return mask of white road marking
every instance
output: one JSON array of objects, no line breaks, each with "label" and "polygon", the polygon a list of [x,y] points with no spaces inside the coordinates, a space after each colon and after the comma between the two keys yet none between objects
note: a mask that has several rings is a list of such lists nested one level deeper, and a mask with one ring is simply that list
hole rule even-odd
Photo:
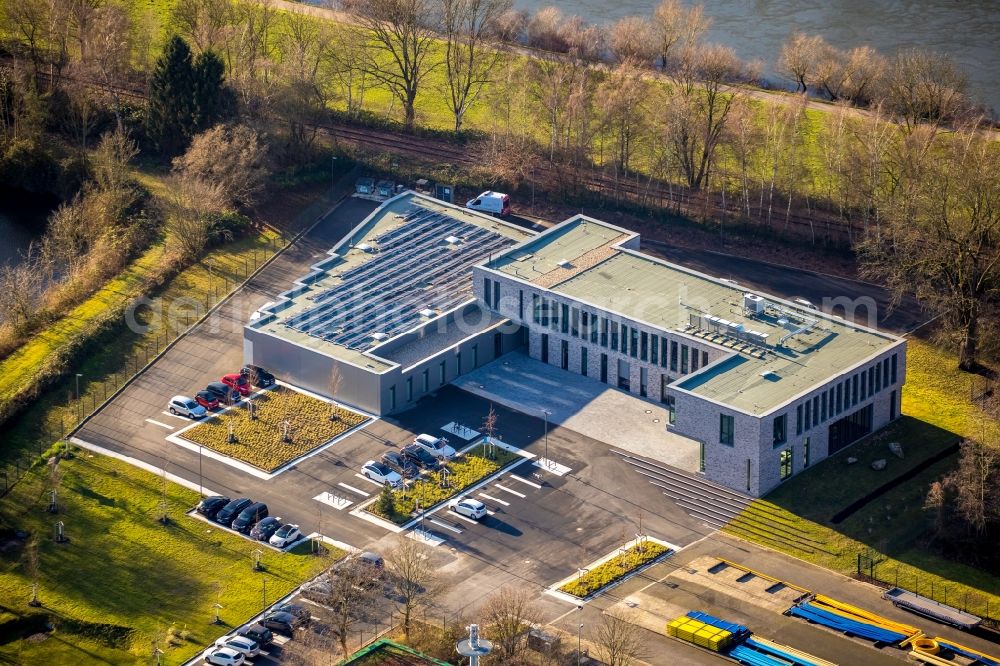
[{"label": "white road marking", "polygon": [[175,426],[171,426],[167,424],[147,418],[145,421],[152,424],[169,430],[173,430]]},{"label": "white road marking", "polygon": [[354,503],[349,499],[340,495],[336,495],[327,491],[325,491],[313,498],[315,500],[333,507],[338,510],[343,510]]},{"label": "white road marking", "polygon": [[450,518],[451,517],[460,519],[471,524],[478,524],[478,521],[475,520],[463,515],[451,510],[449,510],[448,514]]},{"label": "white road marking", "polygon": [[533,465],[545,471],[559,476],[563,476],[571,471],[571,468],[548,459],[540,458],[533,462]]},{"label": "white road marking", "polygon": [[495,511],[489,510],[487,508],[487,515],[492,516],[496,515],[495,514]]},{"label": "white road marking", "polygon": [[166,416],[178,419],[181,419],[187,422],[194,422],[200,419],[193,419],[187,416],[182,415],[178,414],[172,414],[168,411],[165,410],[160,413]]},{"label": "white road marking", "polygon": [[506,492],[521,498],[525,498],[526,495],[508,488],[499,484],[494,484],[494,487],[498,489]]},{"label": "white road marking", "polygon": [[458,534],[462,534],[463,530],[448,523],[443,522],[438,520],[434,518],[426,518],[425,520],[434,524],[440,527],[442,527]]},{"label": "white road marking", "polygon": [[531,481],[529,481],[519,476],[514,474],[510,474],[507,478],[519,481],[523,483],[533,487],[537,489],[541,489],[541,485]]},{"label": "white road marking", "polygon": [[338,481],[338,485],[348,490],[356,493],[361,495],[365,497],[371,497],[370,493],[364,491],[344,483]]},{"label": "white road marking", "polygon": [[478,496],[498,503],[504,506],[510,506],[510,503],[504,500],[502,500],[484,493],[478,493]]},{"label": "white road marking", "polygon": [[446,539],[443,537],[420,530],[414,530],[406,532],[406,537],[433,547],[435,547],[445,543]]}]

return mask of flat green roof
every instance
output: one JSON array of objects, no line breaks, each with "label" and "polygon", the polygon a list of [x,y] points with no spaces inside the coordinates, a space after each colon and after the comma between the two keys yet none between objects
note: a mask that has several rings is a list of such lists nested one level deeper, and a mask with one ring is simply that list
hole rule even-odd
[{"label": "flat green roof", "polygon": [[[530,251],[530,261],[541,262],[534,283],[571,298],[658,329],[692,337],[736,355],[676,382],[675,386],[748,413],[761,415],[900,341],[897,337],[860,327],[840,319],[763,294],[619,246],[620,240],[596,262],[579,261],[578,270],[567,269],[560,280],[545,285],[548,263],[555,255],[572,265],[610,238],[638,239],[634,233],[593,220],[575,218],[553,229],[551,244],[548,231],[490,265],[498,270],[527,280],[528,271],[511,272],[519,254]],[[749,344],[746,337],[717,333],[719,319],[730,326],[768,336]],[[769,304],[761,315],[749,315],[744,309],[744,293],[758,294]]]},{"label": "flat green roof", "polygon": [[[392,358],[379,358],[377,347],[391,339],[369,341],[363,349],[352,348],[286,325],[294,317],[315,308],[317,295],[345,286],[340,276],[347,271],[360,267],[379,256],[377,238],[395,230],[402,230],[413,223],[403,217],[417,210],[436,213],[449,220],[465,223],[486,231],[514,242],[521,242],[534,237],[535,233],[469,210],[412,192],[406,192],[385,202],[356,227],[330,252],[331,256],[315,264],[313,272],[299,279],[299,285],[293,286],[271,310],[274,315],[249,324],[255,329],[362,367],[381,372],[397,365]],[[447,232],[425,234],[420,240],[407,244],[407,253],[425,252],[423,266],[429,270],[448,261],[463,242],[446,243]],[[440,285],[424,282],[419,270],[405,294],[394,296],[392,303],[410,296],[430,300]],[[439,281],[444,282],[451,275],[469,269],[483,257],[456,266]],[[472,277],[454,293],[458,299],[465,295],[472,299]],[[449,312],[446,306],[433,315],[414,322],[412,328]],[[378,286],[372,290],[371,298],[374,303],[380,299]],[[379,328],[373,324],[370,331],[377,333]],[[358,333],[364,332],[364,326],[359,326]]]}]

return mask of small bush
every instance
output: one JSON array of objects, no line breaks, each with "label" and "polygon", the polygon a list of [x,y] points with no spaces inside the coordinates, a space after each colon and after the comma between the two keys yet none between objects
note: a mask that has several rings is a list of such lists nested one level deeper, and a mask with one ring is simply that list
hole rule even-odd
[{"label": "small bush", "polygon": [[633,546],[624,552],[590,570],[582,576],[560,587],[559,590],[580,598],[585,598],[604,587],[640,568],[671,550],[656,542],[647,541]]}]

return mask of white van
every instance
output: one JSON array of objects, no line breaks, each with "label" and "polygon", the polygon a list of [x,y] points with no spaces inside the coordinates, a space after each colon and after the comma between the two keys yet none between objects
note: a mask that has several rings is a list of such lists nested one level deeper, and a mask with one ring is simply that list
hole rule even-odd
[{"label": "white van", "polygon": [[476,198],[468,201],[465,206],[470,209],[490,214],[495,216],[504,217],[510,214],[510,199],[509,195],[502,193],[490,191],[485,191]]}]

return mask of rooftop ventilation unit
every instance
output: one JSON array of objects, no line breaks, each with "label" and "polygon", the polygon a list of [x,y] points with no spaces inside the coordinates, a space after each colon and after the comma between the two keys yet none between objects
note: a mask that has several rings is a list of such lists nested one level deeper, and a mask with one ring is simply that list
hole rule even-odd
[{"label": "rooftop ventilation unit", "polygon": [[438,315],[435,310],[427,308],[429,309],[424,309],[419,312],[420,315],[427,318],[432,318]]},{"label": "rooftop ventilation unit", "polygon": [[381,332],[377,332],[371,335],[374,341],[380,341],[384,340],[389,336],[385,333]]},{"label": "rooftop ventilation unit", "polygon": [[744,310],[753,315],[760,315],[765,312],[766,302],[761,296],[745,292],[743,302]]},{"label": "rooftop ventilation unit", "polygon": [[565,259],[562,259],[557,262],[559,267],[564,268],[568,268],[572,266],[571,262]]},{"label": "rooftop ventilation unit", "polygon": [[355,249],[365,252],[373,252],[374,250],[373,246],[368,243],[364,242],[355,246]]},{"label": "rooftop ventilation unit", "polygon": [[780,379],[780,375],[778,375],[775,371],[771,370],[766,370],[759,373],[761,377],[772,381]]},{"label": "rooftop ventilation unit", "polygon": [[461,242],[461,238],[458,237],[453,235],[448,236],[444,239],[446,243],[453,245],[457,244]]},{"label": "rooftop ventilation unit", "polygon": [[749,330],[744,333],[744,339],[754,344],[761,346],[766,346],[767,342],[768,334],[751,330]]}]

